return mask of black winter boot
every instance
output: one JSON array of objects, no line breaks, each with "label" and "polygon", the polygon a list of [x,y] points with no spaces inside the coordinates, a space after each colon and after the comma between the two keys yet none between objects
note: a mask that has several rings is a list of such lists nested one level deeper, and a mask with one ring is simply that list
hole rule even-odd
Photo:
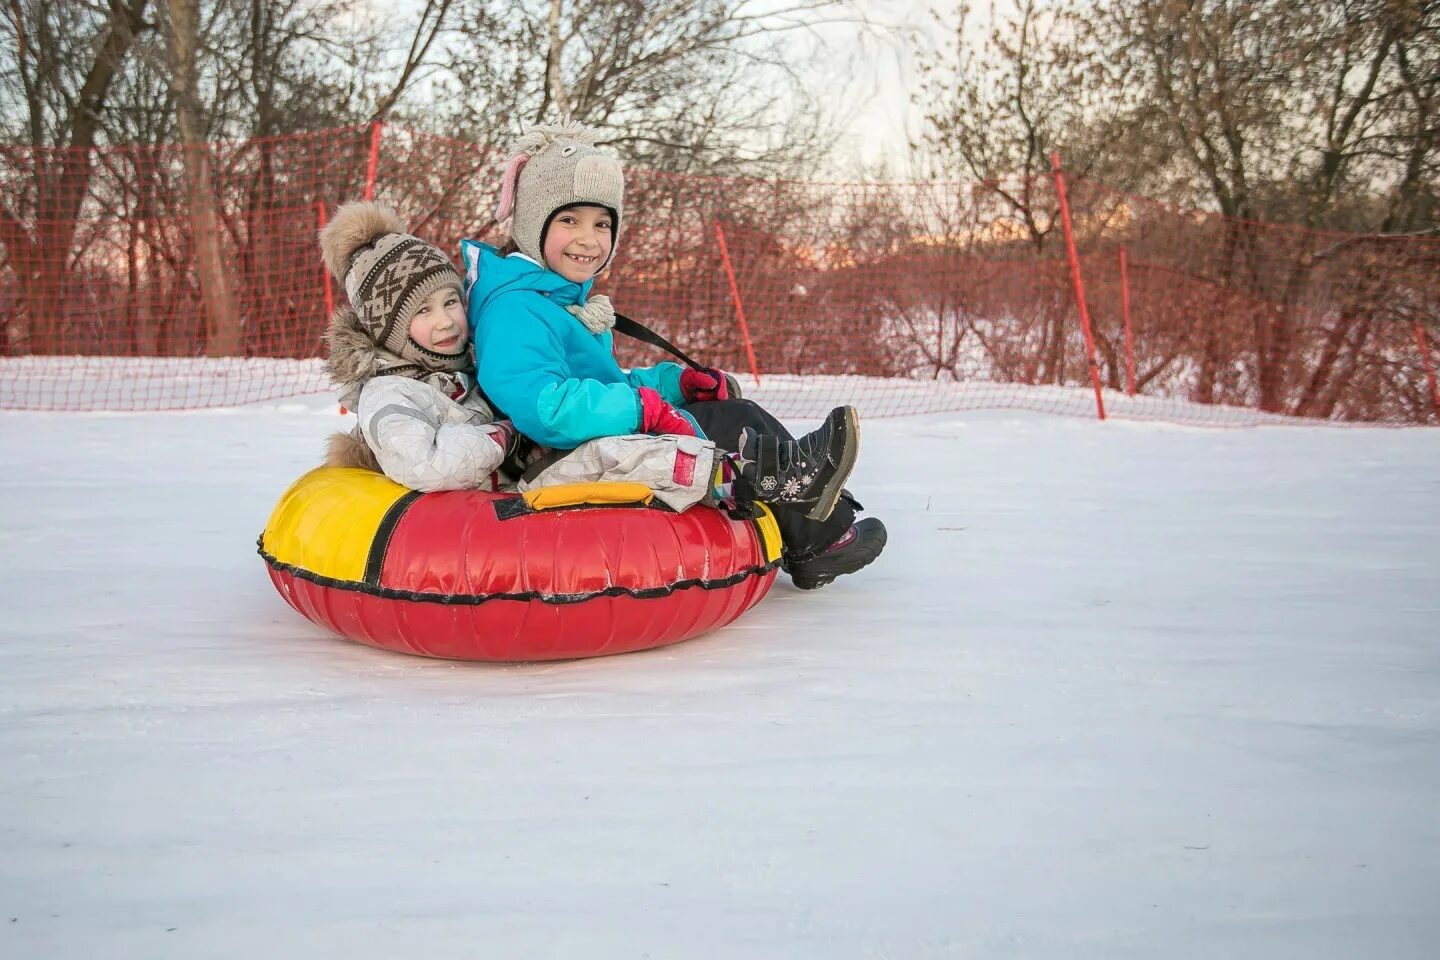
[{"label": "black winter boot", "polygon": [[750,485],[756,499],[769,503],[796,504],[813,503],[806,516],[823,522],[832,513],[858,456],[859,440],[858,414],[853,406],[835,407],[818,430],[792,441],[744,428],[739,435],[737,460],[742,478]]},{"label": "black winter boot", "polygon": [[802,561],[790,561],[785,564],[795,586],[801,589],[816,589],[829,583],[839,576],[857,571],[875,560],[886,546],[887,532],[880,519],[871,517],[858,521],[841,538],[820,554]]}]

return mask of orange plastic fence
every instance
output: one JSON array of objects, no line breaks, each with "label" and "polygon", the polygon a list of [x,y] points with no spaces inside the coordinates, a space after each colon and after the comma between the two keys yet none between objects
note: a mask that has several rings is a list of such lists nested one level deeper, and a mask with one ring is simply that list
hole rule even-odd
[{"label": "orange plastic fence", "polygon": [[[1098,398],[1110,415],[1217,424],[1265,422],[1277,417],[1394,424],[1440,423],[1440,397],[1434,379],[1440,335],[1440,239],[1324,233],[1175,209],[1080,179],[1066,179],[1075,256],[1068,259],[1053,178],[1005,184],[917,183],[824,184],[694,177],[631,169],[619,257],[601,286],[621,308],[717,366],[761,376],[751,393],[786,416],[815,416],[837,402],[856,402],[868,416],[1007,406],[1095,416]],[[492,223],[497,154],[475,144],[373,125],[207,147],[216,235],[207,236],[187,185],[197,159],[174,145],[75,152],[0,146],[0,407],[27,409],[178,409],[271,400],[325,389],[321,337],[328,311],[344,293],[326,280],[318,255],[315,232],[340,202],[368,194],[397,207],[415,232],[457,254],[460,236],[499,239]],[[1078,276],[1091,322],[1092,369],[1075,297]],[[625,344],[622,360],[645,364],[659,359],[649,347]]]}]

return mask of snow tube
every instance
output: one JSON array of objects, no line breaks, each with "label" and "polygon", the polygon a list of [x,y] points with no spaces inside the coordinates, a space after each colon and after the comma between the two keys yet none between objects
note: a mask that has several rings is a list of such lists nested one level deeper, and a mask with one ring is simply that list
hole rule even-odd
[{"label": "snow tube", "polygon": [[735,521],[719,510],[697,506],[679,514],[650,505],[651,491],[640,484],[599,483],[547,488],[522,495],[467,490],[420,494],[363,469],[321,467],[299,478],[277,503],[258,544],[278,592],[303,616],[345,637],[382,648],[434,657],[492,661],[556,660],[613,654],[655,647],[690,638],[729,623],[764,597],[773,583],[780,553],[780,533],[769,511],[755,521]]}]

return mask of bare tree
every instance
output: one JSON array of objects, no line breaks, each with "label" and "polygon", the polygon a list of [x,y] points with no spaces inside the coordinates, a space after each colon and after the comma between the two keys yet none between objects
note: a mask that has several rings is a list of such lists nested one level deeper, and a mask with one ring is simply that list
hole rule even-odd
[{"label": "bare tree", "polygon": [[636,163],[675,171],[773,173],[813,169],[822,157],[827,126],[823,111],[808,97],[783,44],[822,23],[863,21],[846,0],[796,0],[768,4],[747,0],[472,0],[462,21],[470,55],[485,62],[460,61],[454,74],[471,116],[454,116],[461,126],[490,134],[513,133],[518,122],[576,121],[598,127]]},{"label": "bare tree", "polygon": [[951,44],[940,59],[920,63],[922,86],[915,99],[926,107],[924,141],[934,173],[954,178],[958,173],[977,179],[996,194],[1021,223],[1031,244],[1040,250],[1053,224],[1053,212],[1041,178],[1048,169],[1047,157],[1078,108],[1062,73],[1069,50],[1053,41],[1057,25],[1056,11],[1040,0],[1023,0],[1017,18],[993,23],[978,43],[972,39],[977,5],[961,1],[953,20]]},{"label": "bare tree", "polygon": [[206,313],[206,354],[212,356],[232,356],[242,353],[241,317],[221,249],[221,241],[209,150],[197,87],[198,0],[167,0],[166,32],[170,56],[170,80],[183,152],[191,233],[202,303]]},{"label": "bare tree", "polygon": [[[1327,266],[1342,254],[1308,230],[1280,235],[1253,222],[1267,220],[1355,231],[1414,230],[1432,221],[1436,200],[1439,2],[1432,0],[1146,0],[1017,0],[1013,15],[999,15],[981,39],[966,24],[978,7],[964,3],[949,57],[930,68],[921,96],[930,121],[926,145],[942,163],[980,179],[1008,201],[1038,251],[1049,224],[1048,191],[1022,193],[1043,176],[1045,156],[1052,148],[1064,151],[1067,168],[1126,190],[1197,203],[1226,215],[1165,254],[1193,288],[1188,300],[1202,318],[1191,340],[1172,338],[1157,370],[1181,355],[1192,356],[1197,399],[1209,401],[1250,389],[1261,409],[1324,409],[1334,383],[1372,343],[1374,301],[1385,302],[1368,267],[1357,261],[1358,276],[1338,286]],[[1090,191],[1090,235],[1103,243],[1099,222],[1119,230],[1134,217],[1159,215],[1112,192]],[[1114,383],[1114,345],[1097,332]],[[1254,365],[1237,372],[1237,349]]]},{"label": "bare tree", "polygon": [[924,108],[925,125],[920,142],[912,145],[923,169],[929,176],[974,178],[995,195],[1018,223],[1032,248],[1042,251],[1056,223],[1053,193],[1049,186],[1050,153],[1062,149],[1068,169],[1135,190],[1151,184],[1163,159],[1149,136],[1136,136],[1126,86],[1109,72],[1084,21],[1084,11],[1067,0],[1020,0],[1008,15],[990,4],[962,0],[952,16],[934,13],[936,21],[949,27],[950,44],[919,63],[921,84],[913,99]]},{"label": "bare tree", "polygon": [[[1416,39],[1433,32],[1440,8],[1433,0],[1328,0],[1299,6],[1276,0],[1210,0],[1191,4],[1170,0],[1137,0],[1104,5],[1096,19],[1114,57],[1128,59],[1131,80],[1151,95],[1146,108],[1158,118],[1179,162],[1204,184],[1217,208],[1233,217],[1290,221],[1306,226],[1372,230],[1396,219],[1380,212],[1412,210],[1422,172],[1433,165],[1435,141],[1427,119],[1433,89],[1408,67]],[[1301,234],[1284,250],[1285,268],[1261,270],[1256,229],[1241,220],[1229,221],[1212,274],[1219,283],[1244,289],[1274,306],[1255,314],[1252,345],[1258,358],[1255,380],[1261,409],[1280,410],[1299,371],[1293,358],[1303,338],[1303,302],[1319,265],[1316,234]],[[1365,308],[1352,300],[1361,289],[1356,285],[1335,304],[1342,316],[1358,316]],[[1218,359],[1208,350],[1205,371],[1217,370]],[[1397,169],[1396,154],[1407,156],[1403,169]],[[1304,394],[1318,396],[1317,383]]]},{"label": "bare tree", "polygon": [[[1326,0],[1300,5],[1278,0],[1138,0],[1123,2],[1098,3],[1091,18],[1098,47],[1126,68],[1122,78],[1141,94],[1132,118],[1146,120],[1173,152],[1176,164],[1196,180],[1217,208],[1227,214],[1364,230],[1380,227],[1387,204],[1371,202],[1403,184],[1412,192],[1435,147],[1433,133],[1426,138],[1436,79],[1410,67],[1418,54],[1434,64],[1433,49],[1440,9],[1435,0]],[[1417,162],[1416,175],[1408,180],[1401,167],[1411,158]]]},{"label": "bare tree", "polygon": [[[7,189],[0,201],[0,246],[18,288],[17,309],[0,327],[1,348],[14,352],[46,352],[103,333],[77,308],[107,255],[86,253],[88,244],[123,242],[130,251],[130,298],[143,299],[136,261],[166,267],[177,283],[196,284],[206,323],[205,350],[213,354],[242,353],[244,320],[237,301],[234,257],[249,263],[247,250],[280,188],[270,158],[276,133],[350,125],[389,115],[437,63],[436,44],[452,25],[456,0],[431,0],[407,19],[395,16],[357,18],[344,0],[167,0],[156,10],[148,0],[78,3],[61,0],[7,0],[0,15],[0,65],[0,95],[0,136],[19,147],[0,154]],[[156,348],[155,332],[138,316],[133,349],[148,353]],[[250,151],[230,149],[224,158],[204,144],[258,138]],[[188,239],[156,226],[178,215],[190,225]],[[101,229],[102,212],[124,210],[124,228]],[[97,148],[118,144],[155,146],[153,151],[97,152]],[[184,149],[168,152],[163,145],[178,141]]]},{"label": "bare tree", "polygon": [[1409,232],[1429,223],[1432,232],[1440,215],[1440,2],[1407,4],[1398,20],[1394,45],[1394,63],[1397,80],[1391,106],[1393,129],[1392,143],[1379,145],[1382,155],[1401,169],[1380,228],[1381,232]]},{"label": "bare tree", "polygon": [[402,63],[389,90],[382,94],[373,109],[372,116],[377,119],[385,118],[404,94],[417,75],[428,63],[431,50],[436,40],[448,27],[453,4],[451,0],[426,0]]},{"label": "bare tree", "polygon": [[126,63],[138,35],[150,28],[144,17],[149,0],[112,0],[102,9],[41,0],[25,5],[14,0],[6,6],[4,43],[14,52],[14,69],[4,74],[1,114],[8,135],[38,147],[64,148],[14,155],[17,161],[29,165],[31,190],[0,198],[0,237],[21,287],[23,307],[5,331],[9,352],[45,350],[53,343],[64,322],[64,290],[78,213],[85,198],[93,171],[92,150],[98,139],[114,81]]},{"label": "bare tree", "polygon": [[947,162],[982,181],[1023,180],[1044,172],[1046,153],[1063,148],[1068,168],[1121,187],[1207,203],[1226,215],[1370,230],[1417,216],[1407,212],[1428,194],[1435,166],[1436,50],[1440,34],[1440,3],[1435,0],[1324,0],[1300,5],[1284,0],[1018,0],[1011,16],[988,7],[992,25],[978,39],[973,25],[979,4],[961,2],[951,47],[942,59],[925,65],[919,101],[927,107],[927,144]]}]

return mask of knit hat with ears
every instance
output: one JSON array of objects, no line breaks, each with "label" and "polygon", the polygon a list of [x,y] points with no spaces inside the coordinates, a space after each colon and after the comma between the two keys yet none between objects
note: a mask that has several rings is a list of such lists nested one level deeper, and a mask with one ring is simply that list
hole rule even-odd
[{"label": "knit hat with ears", "polygon": [[450,287],[463,294],[462,278],[450,260],[436,247],[406,232],[404,224],[391,209],[371,202],[353,202],[342,206],[319,236],[325,263],[344,287],[362,332],[377,346],[426,370],[459,370],[467,364],[466,351],[452,355],[432,352],[409,338],[409,325],[416,312],[435,291]]},{"label": "knit hat with ears", "polygon": [[599,134],[583,126],[572,124],[561,126],[536,126],[512,143],[504,170],[496,221],[511,220],[510,234],[520,252],[543,264],[544,235],[551,217],[562,208],[583,203],[608,208],[614,217],[612,251],[597,273],[607,267],[617,247],[623,210],[624,181],[620,162],[594,145]]}]

